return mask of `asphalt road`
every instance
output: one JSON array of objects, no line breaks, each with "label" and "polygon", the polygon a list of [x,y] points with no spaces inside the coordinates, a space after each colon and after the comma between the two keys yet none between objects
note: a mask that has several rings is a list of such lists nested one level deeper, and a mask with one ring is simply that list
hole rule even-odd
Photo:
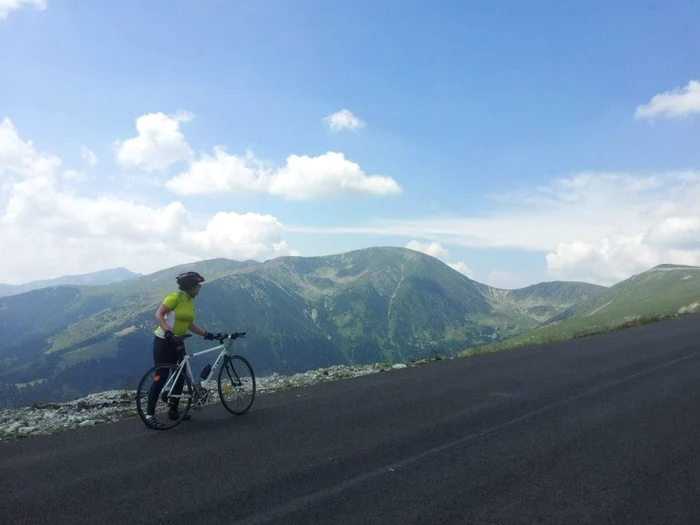
[{"label": "asphalt road", "polygon": [[247,415],[234,417],[217,404],[193,414],[193,419],[165,433],[149,430],[136,420],[0,444],[0,524],[67,523],[279,523],[283,524],[438,523],[616,523],[700,523],[700,315],[689,315],[682,318],[573,341],[415,367],[258,397]]}]

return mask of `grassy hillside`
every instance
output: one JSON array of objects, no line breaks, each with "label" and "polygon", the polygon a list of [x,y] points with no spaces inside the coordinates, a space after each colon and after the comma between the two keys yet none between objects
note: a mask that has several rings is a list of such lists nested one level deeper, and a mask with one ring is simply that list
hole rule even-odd
[{"label": "grassy hillside", "polygon": [[215,259],[190,265],[182,265],[145,276],[136,278],[124,283],[115,283],[101,287],[81,288],[76,308],[80,308],[80,303],[99,300],[106,306],[98,312],[84,315],[77,321],[64,327],[64,329],[50,338],[47,353],[59,352],[109,336],[124,330],[130,330],[145,322],[144,313],[150,314],[148,321],[153,323],[153,314],[165,295],[177,289],[174,278],[178,273],[191,269],[198,271],[211,280],[227,275],[247,266],[260,264],[255,262],[240,262],[223,259]]},{"label": "grassy hillside", "polygon": [[532,285],[524,288],[512,290],[505,290],[479,285],[485,297],[490,298],[494,307],[505,312],[516,312],[525,317],[534,320],[531,329],[557,316],[577,305],[595,297],[607,288],[589,283],[554,281]]},{"label": "grassy hillside", "polygon": [[565,340],[659,319],[674,315],[697,311],[700,307],[700,268],[691,266],[669,265],[659,265],[646,272],[634,276],[596,294],[591,298],[569,308],[555,316],[538,328],[488,347],[467,350],[464,354],[496,350],[531,344]]},{"label": "grassy hillside", "polygon": [[684,307],[695,308],[700,300],[700,268],[691,266],[661,265],[619,283],[589,300],[572,307],[561,314],[551,319],[550,324],[569,319],[570,325],[583,327],[591,324],[604,323],[627,316],[635,316],[677,311]]}]

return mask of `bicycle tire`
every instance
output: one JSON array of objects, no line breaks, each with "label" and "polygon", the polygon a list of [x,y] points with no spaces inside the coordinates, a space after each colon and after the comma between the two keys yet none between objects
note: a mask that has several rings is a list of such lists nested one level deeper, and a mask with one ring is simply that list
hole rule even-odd
[{"label": "bicycle tire", "polygon": [[[152,425],[146,418],[148,391],[150,388],[149,379],[157,369],[169,368],[169,372],[168,379],[176,372],[178,365],[167,363],[153,366],[144,374],[139,383],[136,394],[136,399],[137,411],[141,419],[147,427],[157,430],[168,430],[173,428],[183,421],[190,409],[192,403],[193,387],[192,383],[184,370],[181,374],[184,380],[182,390],[182,392],[190,392],[190,396],[185,399],[186,407],[180,411],[180,417],[176,420],[170,420],[168,417],[166,425],[161,423],[157,426]],[[157,397],[161,399],[162,393]]]},{"label": "bicycle tire", "polygon": [[[218,378],[218,391],[221,402],[228,411],[236,415],[241,415],[248,411],[254,400],[256,389],[255,377],[253,369],[249,362],[243,357],[238,354],[233,356],[227,356],[223,365],[219,371]],[[227,378],[234,382],[233,386],[242,386],[243,382],[240,379],[240,374],[235,373],[237,366],[233,363],[240,363],[239,371],[247,370],[250,374],[252,389],[250,395],[250,400],[245,404],[244,408],[236,408],[229,402],[226,399],[225,393],[226,387],[222,385],[222,379],[226,372]],[[231,374],[231,368],[239,383],[240,384],[236,385]]]}]

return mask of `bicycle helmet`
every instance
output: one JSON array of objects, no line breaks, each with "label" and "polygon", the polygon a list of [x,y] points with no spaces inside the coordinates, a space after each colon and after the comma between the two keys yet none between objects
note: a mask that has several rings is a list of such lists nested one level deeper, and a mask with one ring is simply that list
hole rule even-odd
[{"label": "bicycle helmet", "polygon": [[196,285],[205,281],[204,277],[203,277],[198,273],[193,271],[189,271],[177,275],[176,280],[177,284],[181,287],[186,288],[190,288]]}]

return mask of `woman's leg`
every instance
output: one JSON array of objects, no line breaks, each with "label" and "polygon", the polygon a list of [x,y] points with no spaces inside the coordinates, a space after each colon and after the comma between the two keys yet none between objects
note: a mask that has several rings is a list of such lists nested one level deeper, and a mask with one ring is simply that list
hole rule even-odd
[{"label": "woman's leg", "polygon": [[[176,381],[173,387],[172,392],[175,396],[179,396],[182,392],[184,384],[184,375],[186,371],[184,368],[182,372]],[[173,362],[178,363],[183,359],[185,354],[184,347],[180,350],[177,346],[173,346],[172,354],[173,356]],[[174,413],[178,412],[179,398],[180,397],[176,397],[171,400],[170,405],[170,410]],[[189,414],[187,418],[189,420]]]},{"label": "woman's leg", "polygon": [[[147,410],[147,416],[153,416],[158,397],[169,376],[169,369],[165,367],[159,370],[149,390]],[[154,365],[175,363],[175,359],[172,358],[173,351],[169,342],[157,336],[154,336],[153,351]]]}]

